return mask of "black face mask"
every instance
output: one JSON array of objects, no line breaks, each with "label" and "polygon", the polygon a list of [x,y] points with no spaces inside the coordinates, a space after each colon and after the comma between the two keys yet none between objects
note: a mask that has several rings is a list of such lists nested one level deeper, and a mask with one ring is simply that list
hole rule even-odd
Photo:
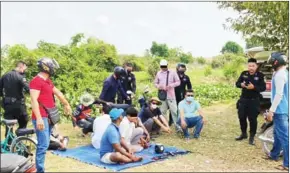
[{"label": "black face mask", "polygon": [[161,69],[167,69],[167,66],[160,66]]},{"label": "black face mask", "polygon": [[128,72],[130,74],[132,71],[127,70],[127,74]]},{"label": "black face mask", "polygon": [[183,71],[179,71],[177,72],[182,75],[186,72]]}]

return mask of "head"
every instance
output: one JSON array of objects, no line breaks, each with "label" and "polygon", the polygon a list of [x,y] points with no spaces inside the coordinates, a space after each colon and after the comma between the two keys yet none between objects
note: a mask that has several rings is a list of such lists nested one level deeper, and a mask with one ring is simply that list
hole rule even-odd
[{"label": "head", "polygon": [[17,71],[22,74],[24,74],[27,68],[27,64],[23,61],[19,61],[18,63],[17,61],[16,67],[16,71]]},{"label": "head", "polygon": [[137,123],[138,119],[138,113],[137,109],[133,107],[128,107],[130,108],[127,108],[126,112],[128,120],[131,122],[133,122]]},{"label": "head", "polygon": [[107,105],[104,104],[102,107],[102,113],[105,114],[109,115],[110,110],[111,112],[111,107]]},{"label": "head", "polygon": [[177,73],[182,74],[184,74],[186,70],[186,65],[183,63],[178,63],[176,67]]},{"label": "head", "polygon": [[192,89],[188,89],[187,91],[186,89],[185,96],[185,100],[190,103],[193,102],[194,98],[194,93]]},{"label": "head", "polygon": [[248,70],[250,74],[252,74],[256,73],[258,67],[257,62],[257,60],[253,58],[250,58],[248,61]]},{"label": "head", "polygon": [[280,52],[273,52],[270,56],[268,60],[268,63],[272,65],[272,68],[276,71],[280,69],[280,67],[284,66],[286,65],[287,57],[284,53]]},{"label": "head", "polygon": [[114,68],[114,75],[116,79],[120,79],[122,75],[123,76],[125,72],[125,71],[123,67],[119,66],[118,66]]},{"label": "head", "polygon": [[37,65],[39,69],[40,72],[43,72],[49,75],[50,76],[56,75],[55,74],[56,70],[60,68],[58,63],[55,59],[47,58],[49,57],[44,57],[40,59],[39,59],[37,63]]},{"label": "head", "polygon": [[94,98],[91,94],[87,93],[83,94],[80,98],[80,102],[83,106],[87,107],[94,103]]},{"label": "head", "polygon": [[160,61],[160,67],[162,71],[167,71],[168,69],[168,64],[167,60],[163,59]]},{"label": "head", "polygon": [[132,63],[129,63],[129,62],[125,64],[125,70],[129,73],[131,73],[133,69],[133,67]]},{"label": "head", "polygon": [[119,126],[123,118],[122,113],[125,111],[122,109],[113,108],[109,113],[111,119],[113,123],[114,123],[118,126]]},{"label": "head", "polygon": [[158,107],[161,103],[161,101],[156,97],[152,97],[150,100],[150,105],[149,103],[150,109],[155,110],[157,107],[158,109]]}]

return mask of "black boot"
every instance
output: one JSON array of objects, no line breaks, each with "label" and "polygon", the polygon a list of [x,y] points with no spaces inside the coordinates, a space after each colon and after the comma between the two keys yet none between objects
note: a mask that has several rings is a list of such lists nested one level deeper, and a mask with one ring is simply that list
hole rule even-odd
[{"label": "black boot", "polygon": [[250,146],[251,145],[255,145],[254,138],[254,136],[250,136],[249,141]]},{"label": "black boot", "polygon": [[239,140],[247,139],[247,137],[248,137],[246,133],[242,133],[240,136],[235,138],[236,141],[241,141]]}]

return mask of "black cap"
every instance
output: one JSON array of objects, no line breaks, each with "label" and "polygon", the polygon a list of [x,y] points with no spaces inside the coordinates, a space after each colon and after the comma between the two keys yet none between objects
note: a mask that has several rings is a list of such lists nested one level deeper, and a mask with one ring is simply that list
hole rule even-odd
[{"label": "black cap", "polygon": [[250,58],[249,60],[248,58],[248,63],[257,63],[257,60],[254,58]]}]

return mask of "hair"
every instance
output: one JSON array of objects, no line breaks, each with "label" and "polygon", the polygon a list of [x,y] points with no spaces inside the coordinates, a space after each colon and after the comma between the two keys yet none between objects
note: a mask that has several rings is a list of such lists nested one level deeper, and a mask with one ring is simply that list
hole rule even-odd
[{"label": "hair", "polygon": [[132,107],[127,108],[126,113],[128,115],[132,117],[137,117],[138,113],[137,109],[132,106]]},{"label": "hair", "polygon": [[107,105],[103,104],[102,110],[105,114],[109,114],[110,110],[111,112],[111,107]]},{"label": "hair", "polygon": [[189,89],[185,91],[185,94],[189,93],[193,93],[195,92],[191,89]]},{"label": "hair", "polygon": [[124,64],[126,65],[125,66],[129,67],[133,67],[133,64],[129,62],[128,62]]},{"label": "hair", "polygon": [[248,58],[248,63],[257,63],[257,60],[254,58],[250,58],[249,60]]},{"label": "hair", "polygon": [[19,67],[21,65],[26,65],[27,67],[27,64],[23,61],[19,61],[16,63],[16,67]]}]

